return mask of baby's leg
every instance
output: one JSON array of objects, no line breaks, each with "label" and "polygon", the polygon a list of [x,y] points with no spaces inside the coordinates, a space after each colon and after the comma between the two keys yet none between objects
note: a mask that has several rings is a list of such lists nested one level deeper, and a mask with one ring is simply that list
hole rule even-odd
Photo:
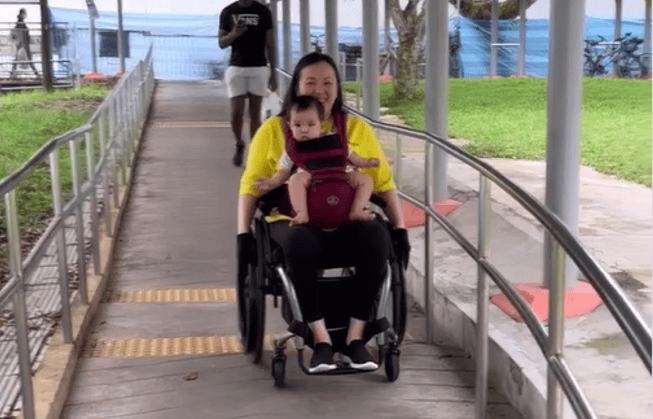
[{"label": "baby's leg", "polygon": [[355,171],[346,173],[348,180],[355,189],[355,194],[349,218],[352,220],[370,220],[374,218],[373,214],[365,210],[373,190],[373,182],[371,177],[367,174]]},{"label": "baby's leg", "polygon": [[309,221],[307,206],[307,193],[306,191],[311,181],[311,176],[309,172],[301,171],[291,175],[289,182],[289,195],[292,206],[296,214],[290,223],[291,225],[304,224]]}]

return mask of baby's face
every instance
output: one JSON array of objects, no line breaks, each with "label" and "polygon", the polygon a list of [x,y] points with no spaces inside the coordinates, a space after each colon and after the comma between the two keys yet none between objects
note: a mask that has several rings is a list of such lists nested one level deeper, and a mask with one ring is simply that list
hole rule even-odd
[{"label": "baby's face", "polygon": [[322,131],[322,122],[319,117],[317,111],[313,109],[308,109],[300,111],[294,111],[291,113],[290,124],[291,130],[294,138],[299,141],[303,141],[319,137]]}]

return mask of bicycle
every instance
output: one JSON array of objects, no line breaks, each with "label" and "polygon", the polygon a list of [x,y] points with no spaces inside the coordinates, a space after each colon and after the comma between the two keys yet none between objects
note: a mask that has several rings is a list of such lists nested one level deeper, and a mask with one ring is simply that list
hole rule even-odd
[{"label": "bicycle", "polygon": [[[638,78],[649,73],[648,64],[651,58],[651,53],[643,53],[636,56],[635,52],[643,41],[641,38],[633,37],[628,32],[625,36],[618,38],[613,42],[606,42],[605,38],[599,35],[597,40],[585,40],[583,74],[591,77],[605,75],[608,71],[608,65],[612,64],[616,66],[616,70],[617,76],[625,78]],[[598,46],[607,46],[602,49]]]},{"label": "bicycle", "polygon": [[311,40],[312,51],[319,52],[317,53],[321,53],[323,52],[323,48],[321,44],[320,43],[320,38],[325,37],[325,33],[324,33],[316,35],[310,34]]}]

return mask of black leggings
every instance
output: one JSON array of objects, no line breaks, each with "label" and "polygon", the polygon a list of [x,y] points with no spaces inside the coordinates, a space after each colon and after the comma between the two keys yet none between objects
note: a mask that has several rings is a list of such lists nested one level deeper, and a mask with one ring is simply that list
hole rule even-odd
[{"label": "black leggings", "polygon": [[346,224],[331,232],[326,232],[312,226],[289,226],[287,222],[270,223],[270,234],[272,239],[282,247],[287,271],[294,285],[305,322],[312,322],[324,318],[320,309],[317,285],[317,268],[354,266],[356,270],[356,280],[351,288],[351,297],[354,302],[351,317],[365,321],[369,318],[373,304],[386,275],[389,254],[390,238],[386,228],[379,220],[372,221],[359,221]]}]

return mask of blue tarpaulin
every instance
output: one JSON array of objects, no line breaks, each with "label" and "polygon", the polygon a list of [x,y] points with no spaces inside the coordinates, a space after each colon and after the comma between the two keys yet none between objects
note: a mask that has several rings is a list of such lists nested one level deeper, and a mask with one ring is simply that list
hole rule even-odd
[{"label": "blue tarpaulin", "polygon": [[[228,64],[230,49],[220,49],[217,43],[218,15],[173,15],[125,13],[123,17],[123,28],[129,35],[129,56],[125,65],[130,68],[147,53],[149,46],[153,44],[154,66],[155,76],[160,79],[177,80],[197,80],[213,78],[221,78]],[[450,33],[459,27],[461,47],[459,51],[465,78],[479,78],[489,74],[490,22],[463,18],[451,18],[449,25]],[[535,77],[547,77],[549,20],[543,19],[534,19],[527,22],[526,59],[526,74]],[[91,71],[88,10],[51,8],[52,22],[67,24],[68,28],[75,28],[77,35],[68,42],[75,42],[74,49],[80,62],[80,72],[84,74]],[[596,39],[599,34],[609,40],[613,37],[614,20],[588,17],[586,21],[587,38]],[[508,76],[516,72],[517,48],[501,48],[498,53],[498,75]],[[100,18],[95,21],[97,33],[97,51],[108,31],[117,31],[117,13],[100,11]],[[519,39],[519,22],[515,20],[499,20],[499,43],[517,43]],[[362,46],[362,28],[339,27],[338,42],[349,46]],[[623,19],[622,24],[622,33],[631,32],[633,36],[644,37],[644,19]],[[107,74],[115,74],[119,68],[118,57],[98,57],[98,71]],[[293,24],[291,28],[292,50],[292,62],[296,63],[301,56],[299,25]],[[282,27],[278,26],[278,54],[277,63],[282,64]],[[310,26],[311,34],[324,34],[324,26]],[[383,51],[384,37],[382,28],[379,35],[379,50]],[[391,36],[394,41],[398,40],[394,29]]]}]

